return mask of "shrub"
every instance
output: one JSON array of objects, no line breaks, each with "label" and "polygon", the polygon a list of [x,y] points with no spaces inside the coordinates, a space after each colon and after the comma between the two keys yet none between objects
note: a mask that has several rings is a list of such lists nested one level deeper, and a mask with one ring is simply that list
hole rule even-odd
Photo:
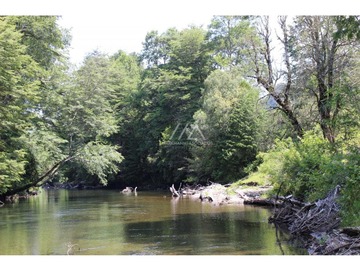
[{"label": "shrub", "polygon": [[300,199],[310,201],[314,201],[318,199],[323,198],[337,185],[341,185],[341,197],[339,201],[341,208],[341,214],[343,218],[343,224],[349,225],[360,224],[360,218],[358,214],[360,211],[360,199],[358,195],[360,192],[360,161],[359,148],[356,144],[351,146],[342,142],[335,145],[331,144],[322,137],[317,130],[306,133],[302,140],[298,142],[294,142],[290,139],[276,141],[274,148],[267,153],[262,153],[257,157],[263,160],[258,168],[258,172],[266,175],[274,187],[274,192],[278,192],[280,188],[280,195],[287,195],[291,194]]}]

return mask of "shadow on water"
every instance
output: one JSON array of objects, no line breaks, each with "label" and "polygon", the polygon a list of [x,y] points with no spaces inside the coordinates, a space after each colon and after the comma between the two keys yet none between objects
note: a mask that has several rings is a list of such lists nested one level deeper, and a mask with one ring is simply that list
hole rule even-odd
[{"label": "shadow on water", "polygon": [[128,254],[165,254],[198,255],[238,255],[243,254],[270,255],[293,254],[302,254],[301,250],[299,250],[287,244],[286,235],[279,233],[278,239],[281,243],[277,242],[274,228],[265,222],[247,221],[242,220],[240,215],[233,213],[219,213],[217,214],[179,214],[176,218],[159,221],[141,222],[135,222],[126,224],[124,228],[126,237],[124,241],[144,245],[148,243],[153,243],[145,248],[145,251],[135,252],[131,252]]}]

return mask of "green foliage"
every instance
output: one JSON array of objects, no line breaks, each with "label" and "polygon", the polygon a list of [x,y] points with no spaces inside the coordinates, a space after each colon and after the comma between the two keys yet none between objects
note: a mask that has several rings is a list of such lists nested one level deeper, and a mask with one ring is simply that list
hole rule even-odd
[{"label": "green foliage", "polygon": [[119,166],[123,159],[122,155],[117,151],[116,147],[110,145],[106,145],[98,142],[91,142],[86,144],[76,157],[76,161],[80,163],[90,174],[95,175],[100,179],[100,183],[104,185],[108,185],[107,176],[110,174],[117,173],[119,170]]},{"label": "green foliage", "polygon": [[41,172],[45,173],[61,160],[67,160],[68,164],[63,168],[65,177],[75,168],[82,169],[92,175],[96,175],[102,184],[107,184],[106,175],[118,172],[118,165],[122,160],[122,155],[118,152],[116,147],[107,143],[107,139],[118,130],[117,122],[115,116],[114,107],[111,103],[115,96],[112,73],[108,71],[112,68],[109,58],[97,52],[95,52],[87,56],[82,66],[71,76],[58,76],[62,87],[57,87],[52,91],[47,91],[42,105],[44,109],[42,116],[44,124],[37,127],[37,132],[29,133],[28,140],[31,144],[31,150],[39,164],[43,164],[44,168]]},{"label": "green foliage", "polygon": [[21,149],[19,150],[15,150],[10,152],[0,151],[0,194],[7,192],[14,184],[20,182],[22,178],[25,173],[25,167],[27,163],[25,150]]},{"label": "green foliage", "polygon": [[340,38],[345,36],[346,37],[351,40],[351,39],[355,38],[359,40],[360,40],[360,16],[337,16],[336,18],[336,22],[338,30],[335,34],[335,37]]},{"label": "green foliage", "polygon": [[26,47],[21,42],[22,35],[17,31],[14,26],[7,17],[1,17],[0,20],[0,194],[7,192],[15,184],[19,183],[23,178],[26,172],[25,167],[28,162],[27,157],[27,150],[25,146],[19,138],[30,125],[30,121],[35,117],[34,110],[34,103],[39,99],[39,82],[36,76],[41,74],[41,70],[36,64],[31,57],[26,54]]},{"label": "green foliage", "polygon": [[1,89],[0,94],[0,100],[1,104],[0,109],[0,116],[2,120],[0,123],[0,130],[23,128],[27,125],[26,121],[32,116],[31,110],[33,102],[37,100],[39,92],[38,93],[39,81],[35,75],[40,75],[41,71],[34,61],[26,53],[26,47],[21,44],[21,34],[15,30],[15,27],[9,23],[7,18],[0,18],[0,76],[0,85]]},{"label": "green foliage", "polygon": [[206,87],[203,96],[203,108],[194,114],[195,122],[203,133],[209,143],[202,144],[195,146],[192,150],[194,156],[191,167],[198,179],[202,181],[209,180],[224,183],[234,181],[246,175],[244,168],[255,159],[257,148],[256,142],[258,129],[261,118],[257,110],[256,105],[259,93],[243,80],[241,75],[235,70],[227,72],[216,71],[211,74],[206,81]]},{"label": "green foliage", "polygon": [[239,68],[240,67],[244,70],[249,70],[250,60],[248,57],[248,50],[255,35],[255,30],[251,25],[248,16],[214,16],[209,27],[207,36],[210,42],[210,46],[214,49],[214,56],[217,66],[224,69],[235,67]]},{"label": "green foliage", "polygon": [[267,153],[263,153],[258,156],[264,161],[254,174],[264,174],[274,186],[274,193],[280,189],[280,194],[285,195],[292,194],[298,198],[309,201],[312,201],[323,198],[337,185],[341,185],[341,198],[340,200],[344,224],[358,224],[357,216],[359,209],[359,200],[356,194],[359,194],[360,168],[359,147],[352,145],[339,143],[335,146],[331,144],[321,136],[319,130],[315,131],[307,132],[301,142],[294,143],[291,139],[278,140],[275,147]]},{"label": "green foliage", "polygon": [[63,57],[63,50],[70,45],[70,36],[67,30],[60,28],[57,24],[57,16],[12,16],[7,18],[15,25],[17,30],[22,34],[22,39],[21,43],[26,46],[26,53],[31,56],[33,60],[37,62],[39,65],[48,70],[59,60]]},{"label": "green foliage", "polygon": [[[212,68],[210,54],[206,46],[206,33],[203,29],[196,27],[190,27],[181,31],[172,28],[160,35],[155,31],[149,33],[145,40],[143,51],[140,57],[143,62],[147,64],[147,68],[143,73],[139,89],[131,94],[131,102],[126,110],[131,112],[132,117],[126,123],[127,136],[122,139],[123,152],[125,157],[123,173],[125,180],[140,181],[150,181],[154,180],[154,184],[185,180],[188,169],[188,159],[190,155],[189,147],[185,145],[179,147],[167,144],[170,137],[178,125],[183,129],[188,124],[193,122],[192,116],[199,107],[202,88],[205,80]],[[119,132],[124,134],[126,130]]]},{"label": "green foliage", "polygon": [[342,208],[342,224],[345,226],[359,226],[360,222],[359,211],[360,213],[360,202],[359,198],[360,186],[360,150],[358,146],[356,147],[352,147],[348,148],[343,160],[341,160],[345,165],[341,174],[344,178],[343,179],[344,185],[343,183],[342,195],[340,201]]},{"label": "green foliage", "polygon": [[37,130],[33,130],[30,132],[22,136],[21,139],[23,143],[31,153],[35,160],[35,166],[36,172],[40,175],[44,174],[57,162],[66,158],[66,153],[62,150],[67,147],[68,141],[62,138],[57,134],[44,128],[38,128]]}]

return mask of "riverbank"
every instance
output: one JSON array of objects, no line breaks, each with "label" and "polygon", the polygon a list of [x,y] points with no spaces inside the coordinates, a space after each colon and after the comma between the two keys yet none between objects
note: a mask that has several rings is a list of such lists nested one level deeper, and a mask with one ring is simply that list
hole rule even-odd
[{"label": "riverbank", "polygon": [[232,186],[225,186],[214,183],[208,186],[204,186],[186,187],[175,190],[174,184],[170,189],[174,196],[187,196],[205,203],[210,203],[214,205],[231,204],[248,204],[274,207],[273,216],[269,218],[269,222],[280,226],[288,231],[292,236],[294,241],[302,248],[307,249],[309,255],[360,255],[360,227],[354,227],[340,228],[340,223],[339,208],[336,202],[339,190],[338,187],[325,198],[313,203],[305,203],[292,198],[291,196],[287,197],[275,198],[270,195],[273,188],[269,185],[262,186],[253,184],[240,186],[235,188]]},{"label": "riverbank", "polygon": [[267,205],[274,206],[275,201],[267,198],[267,194],[272,190],[272,186],[268,185],[264,186],[260,186],[246,185],[239,187],[226,186],[215,183],[210,184],[212,185],[204,186],[187,186],[174,191],[175,187],[173,185],[170,189],[174,196],[186,196],[190,197],[194,199],[198,199],[203,202],[207,202],[211,203],[215,205],[230,204],[248,204],[261,205],[265,206]]}]

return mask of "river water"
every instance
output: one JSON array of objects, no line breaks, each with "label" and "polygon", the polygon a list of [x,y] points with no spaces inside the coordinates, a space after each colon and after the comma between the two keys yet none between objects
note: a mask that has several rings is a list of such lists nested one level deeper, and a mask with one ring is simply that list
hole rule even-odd
[{"label": "river water", "polygon": [[304,254],[303,250],[291,246],[286,240],[288,236],[282,232],[276,231],[274,226],[267,222],[270,213],[269,209],[258,207],[239,205],[228,205],[216,206],[187,198],[172,198],[169,193],[149,192],[138,192],[136,196],[132,194],[126,195],[118,191],[98,190],[91,191],[87,190],[78,191],[74,190],[50,190],[41,192],[38,196],[13,204],[8,204],[0,208],[0,255],[22,254],[61,255],[71,254],[80,255],[244,255],[255,254],[259,255]]}]

